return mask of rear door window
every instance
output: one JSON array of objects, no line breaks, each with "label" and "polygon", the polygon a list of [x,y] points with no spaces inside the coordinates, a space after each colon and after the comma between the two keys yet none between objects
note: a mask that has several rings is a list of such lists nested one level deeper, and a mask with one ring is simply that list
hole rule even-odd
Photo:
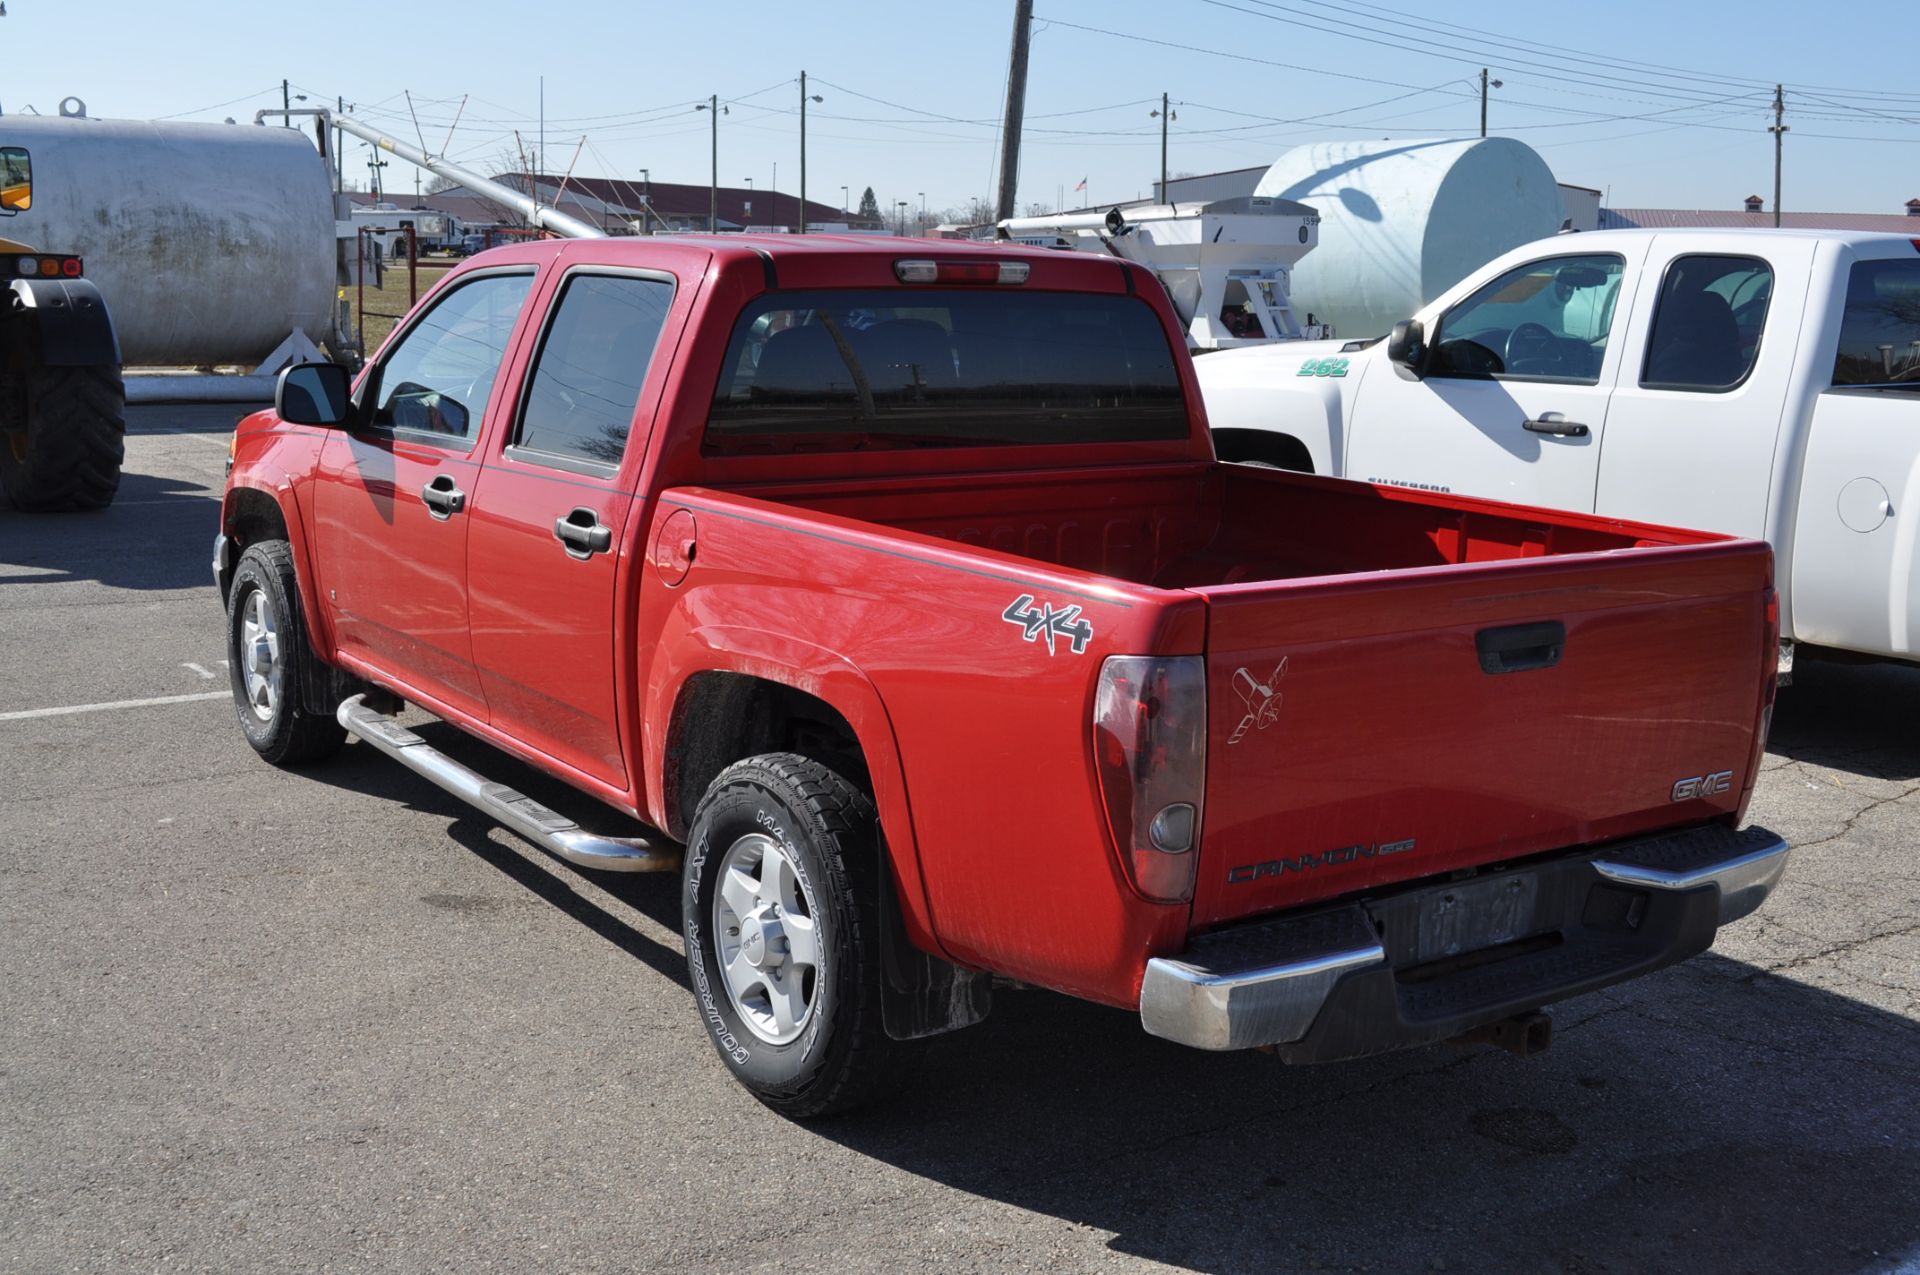
[{"label": "rear door window", "polygon": [[1833,380],[1835,387],[1920,388],[1920,259],[1858,261],[1851,269]]},{"label": "rear door window", "polygon": [[973,290],[896,290],[769,293],[749,306],[736,325],[711,411],[704,445],[710,453],[741,454],[1018,444],[1050,444],[1183,439],[1190,429],[1177,360],[1156,310],[1137,297],[983,289]]},{"label": "rear door window", "polygon": [[1442,315],[1426,372],[1430,375],[1522,379],[1596,385],[1607,346],[1624,271],[1622,257],[1596,254],[1550,258],[1526,264],[1500,275]]},{"label": "rear door window", "polygon": [[1641,381],[1644,388],[1721,393],[1743,383],[1754,367],[1773,288],[1773,271],[1758,257],[1697,255],[1678,258],[1669,265],[1654,315]]},{"label": "rear door window", "polygon": [[671,280],[651,277],[581,274],[566,280],[535,362],[514,445],[532,460],[553,459],[602,467],[616,467],[623,457],[639,399],[675,289]]}]

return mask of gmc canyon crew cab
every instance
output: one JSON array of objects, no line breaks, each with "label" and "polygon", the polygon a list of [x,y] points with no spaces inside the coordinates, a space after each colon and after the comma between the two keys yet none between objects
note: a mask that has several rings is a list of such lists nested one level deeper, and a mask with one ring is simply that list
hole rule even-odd
[{"label": "gmc canyon crew cab", "polygon": [[1522,246],[1470,275],[1383,341],[1265,346],[1201,359],[1198,375],[1221,457],[1441,492],[1456,492],[1768,539],[1776,550],[1783,633],[1782,673],[1791,673],[1792,641],[1905,660],[1920,658],[1920,595],[1914,565],[1920,534],[1920,237],[1802,230],[1625,230],[1563,236]]},{"label": "gmc canyon crew cab", "polygon": [[[283,766],[316,761],[356,735],[560,857],[594,869],[680,871],[694,1008],[727,1068],[768,1105],[797,1117],[848,1108],[888,1085],[922,1038],[981,1018],[996,975],[1137,1011],[1147,1032],[1210,1050],[1270,1046],[1291,1061],[1334,1059],[1525,1024],[1538,1045],[1543,1004],[1690,957],[1770,892],[1788,853],[1778,836],[1742,825],[1771,706],[1774,632],[1769,552],[1764,543],[1217,463],[1175,313],[1149,272],[1089,255],[812,236],[544,241],[486,252],[453,270],[352,384],[331,364],[288,370],[273,408],[240,423],[216,553],[240,728],[261,757]],[[395,717],[404,701],[544,770],[658,832],[607,836],[455,761]]]}]

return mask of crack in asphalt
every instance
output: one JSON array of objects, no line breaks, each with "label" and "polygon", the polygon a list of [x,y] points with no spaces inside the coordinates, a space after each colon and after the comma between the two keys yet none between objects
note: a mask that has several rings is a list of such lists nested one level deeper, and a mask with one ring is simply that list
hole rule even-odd
[{"label": "crack in asphalt", "polygon": [[1901,792],[1888,797],[1873,800],[1846,818],[1838,832],[1815,840],[1793,844],[1793,850],[1797,852],[1808,850],[1845,838],[1853,832],[1858,821],[1881,807],[1900,802],[1920,791],[1920,782],[1914,782],[1903,788]]},{"label": "crack in asphalt", "polygon": [[1911,922],[1898,928],[1881,930],[1828,946],[1815,952],[1796,957],[1777,965],[1756,965],[1755,971],[1741,980],[1749,983],[1762,974],[1780,974],[1829,957],[1844,955],[1867,944],[1881,939],[1899,937],[1920,932],[1920,920],[1905,916],[1892,919]]}]

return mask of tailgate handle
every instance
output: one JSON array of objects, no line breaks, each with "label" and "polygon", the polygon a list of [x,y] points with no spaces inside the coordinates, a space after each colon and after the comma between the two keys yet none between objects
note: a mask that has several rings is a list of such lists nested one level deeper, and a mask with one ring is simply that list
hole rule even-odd
[{"label": "tailgate handle", "polygon": [[1481,669],[1488,674],[1499,674],[1549,668],[1560,662],[1565,643],[1565,627],[1562,622],[1551,621],[1484,629],[1477,634],[1476,643]]}]

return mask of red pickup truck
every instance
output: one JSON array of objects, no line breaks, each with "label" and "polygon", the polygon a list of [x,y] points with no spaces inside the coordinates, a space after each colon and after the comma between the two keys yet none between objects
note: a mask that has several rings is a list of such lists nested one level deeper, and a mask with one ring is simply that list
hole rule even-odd
[{"label": "red pickup truck", "polygon": [[[1205,1049],[1269,1047],[1290,1061],[1330,1060],[1475,1034],[1525,1049],[1543,1044],[1542,1005],[1695,955],[1769,894],[1788,847],[1743,820],[1772,706],[1776,637],[1769,551],[1762,543],[1216,462],[1176,317],[1152,274],[1120,260],[949,243],[731,236],[534,242],[472,257],[423,300],[357,380],[324,363],[287,371],[274,408],[240,423],[213,564],[228,618],[237,719],[254,749],[280,766],[314,762],[357,735],[562,858],[596,869],[681,871],[686,945],[697,1010],[727,1066],[765,1103],[796,1117],[847,1109],[889,1085],[919,1038],[979,1020],[998,976],[1138,1011],[1146,1031]],[[449,758],[395,718],[411,703],[659,830],[642,838],[599,833]]]}]

